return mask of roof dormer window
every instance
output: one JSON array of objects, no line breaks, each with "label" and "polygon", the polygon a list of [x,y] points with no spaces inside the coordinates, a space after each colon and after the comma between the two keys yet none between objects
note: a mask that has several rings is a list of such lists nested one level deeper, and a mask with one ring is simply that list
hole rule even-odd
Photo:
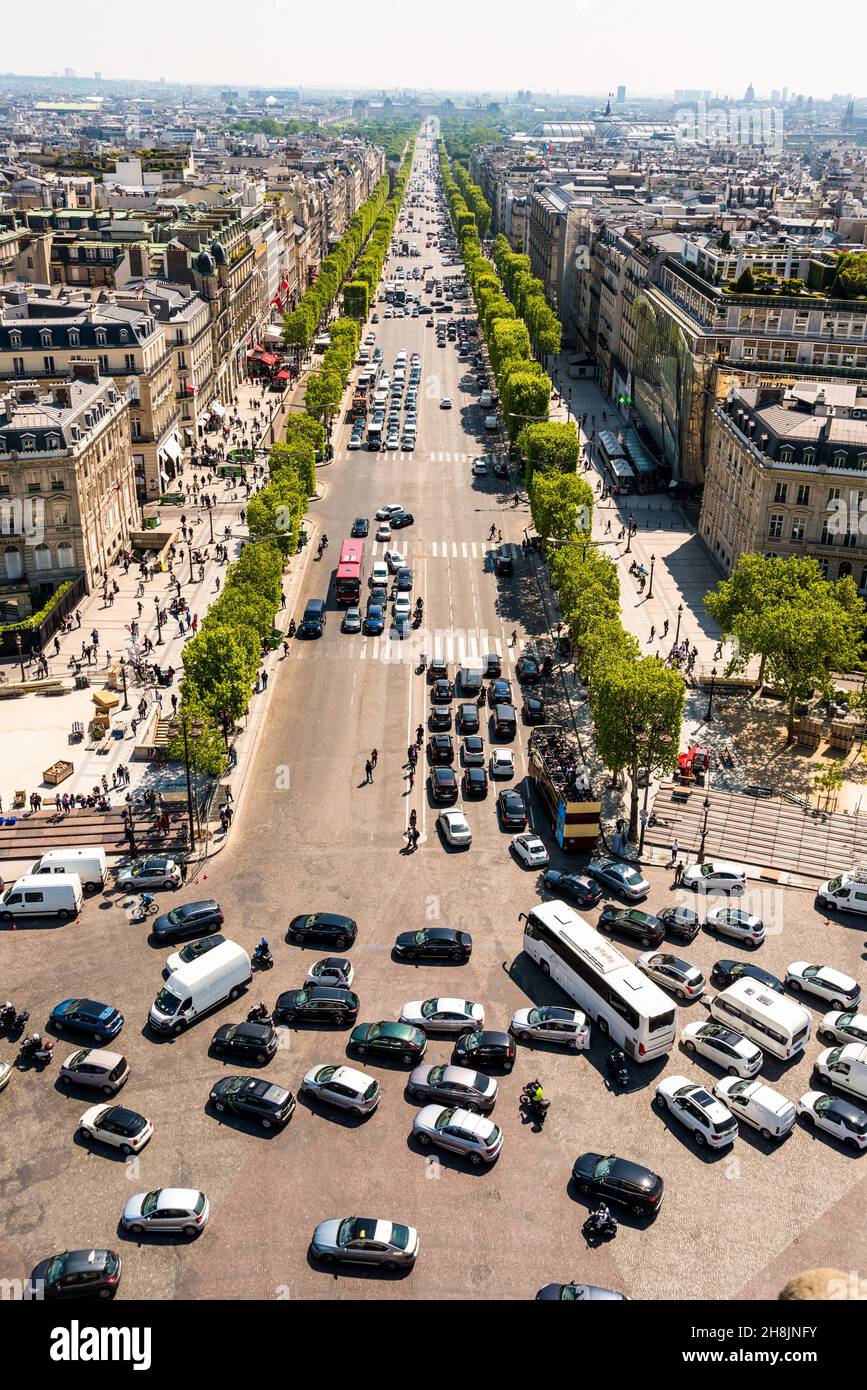
[{"label": "roof dormer window", "polygon": [[68,342],[70,346],[76,347],[80,345],[80,333],[78,329],[70,329],[68,333]]},{"label": "roof dormer window", "polygon": [[104,327],[97,327],[95,331],[95,336],[96,344],[100,346],[105,346],[107,339],[107,334]]},{"label": "roof dormer window", "polygon": [[26,451],[34,451],[36,444],[35,436],[28,434],[22,436],[21,443],[22,449]]},{"label": "roof dormer window", "polygon": [[22,344],[22,336],[19,330],[15,329],[10,331],[10,346],[14,348],[20,348]]},{"label": "roof dormer window", "polygon": [[40,342],[43,347],[50,346],[52,345],[52,334],[50,329],[42,329],[40,332]]}]

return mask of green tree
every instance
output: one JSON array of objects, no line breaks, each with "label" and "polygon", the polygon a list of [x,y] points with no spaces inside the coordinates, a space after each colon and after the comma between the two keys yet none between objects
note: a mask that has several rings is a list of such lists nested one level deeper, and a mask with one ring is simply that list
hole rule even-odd
[{"label": "green tree", "polygon": [[[640,644],[635,636],[624,629],[620,620],[618,604],[613,605],[609,594],[598,588],[597,593],[604,594],[604,606],[608,611],[606,616],[594,614],[584,627],[576,646],[578,666],[586,681],[592,684],[602,666],[610,661],[636,661],[641,655]],[[615,611],[611,613],[612,605]]]},{"label": "green tree", "polygon": [[184,653],[184,691],[200,701],[209,714],[217,720],[225,709],[236,719],[245,712],[259,660],[260,642],[254,630],[225,624],[203,625],[195,638],[186,645]]},{"label": "green tree", "polygon": [[754,292],[755,288],[753,273],[748,265],[735,282],[733,288],[734,292],[745,294]]},{"label": "green tree", "polygon": [[[828,699],[833,692],[832,672],[855,669],[864,659],[865,604],[858,597],[853,581],[849,578],[834,585],[826,583],[803,591],[790,601],[770,606],[756,619],[750,635],[757,649],[765,653],[768,680],[783,694],[787,709],[787,736],[790,742],[794,737],[795,706],[798,701],[809,698],[816,687]],[[848,594],[835,592],[841,584],[851,586]]]},{"label": "green tree", "polygon": [[597,670],[590,691],[590,704],[595,726],[597,752],[616,779],[626,770],[631,777],[631,792],[629,834],[633,839],[637,833],[639,796],[639,771],[648,767],[653,775],[661,776],[673,771],[677,764],[684,702],[684,685],[680,675],[651,656],[629,661],[604,661]]},{"label": "green tree", "polygon": [[506,423],[510,438],[514,439],[529,420],[542,418],[547,419],[550,403],[550,383],[547,377],[541,376],[523,370],[510,373],[506,381],[501,384],[501,390],[506,416]]},{"label": "green tree", "polygon": [[277,612],[281,599],[283,567],[283,558],[277,546],[264,543],[246,544],[238,558],[230,567],[226,582],[236,582],[257,591],[269,604],[272,614]]},{"label": "green tree", "polygon": [[[212,777],[221,777],[227,769],[228,761],[220,723],[196,694],[190,682],[185,679],[181,683],[181,698],[178,723],[185,721],[188,729],[187,748],[191,768],[194,772]],[[184,762],[185,753],[183,735],[180,729],[170,740],[166,749],[168,757],[175,761]]]},{"label": "green tree", "polygon": [[517,437],[517,443],[522,455],[527,461],[527,484],[531,482],[534,470],[553,468],[563,472],[575,472],[580,454],[580,442],[575,425],[571,422],[543,422],[526,424]]},{"label": "green tree", "polygon": [[319,371],[309,374],[305,399],[305,407],[314,419],[329,421],[339,410],[342,396],[343,386],[339,375],[334,372]]},{"label": "green tree", "polygon": [[543,540],[571,541],[576,538],[589,538],[592,522],[594,494],[588,483],[574,474],[561,473],[555,470],[537,470],[531,479],[528,488],[533,523]]},{"label": "green tree", "polygon": [[361,280],[347,282],[344,286],[343,301],[345,313],[360,321],[366,320],[369,310],[369,285]]},{"label": "green tree", "polygon": [[830,297],[844,299],[859,299],[867,296],[867,252],[845,252],[838,256],[833,283],[830,289]]}]

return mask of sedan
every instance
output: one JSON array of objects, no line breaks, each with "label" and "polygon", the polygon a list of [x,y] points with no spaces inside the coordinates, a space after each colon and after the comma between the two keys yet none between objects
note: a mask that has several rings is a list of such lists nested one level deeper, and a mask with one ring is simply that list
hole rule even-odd
[{"label": "sedan", "polygon": [[699,932],[701,925],[700,917],[690,909],[680,906],[668,906],[661,909],[657,915],[665,930],[667,935],[686,942],[692,941]]},{"label": "sedan", "polygon": [[848,1043],[853,1042],[867,1044],[867,1014],[847,1010],[841,1012],[833,1011],[824,1015],[817,1028],[817,1037],[823,1041]]},{"label": "sedan", "polygon": [[440,409],[448,410],[452,409],[452,403],[451,399],[446,397],[441,399],[440,405]]},{"label": "sedan", "polygon": [[124,890],[136,891],[155,888],[177,888],[181,882],[181,874],[178,865],[169,855],[152,855],[120,871],[116,878],[117,887]]},{"label": "sedan", "polygon": [[484,767],[476,766],[470,766],[463,769],[462,784],[464,795],[469,799],[483,799],[487,797],[488,791],[488,778]]},{"label": "sedan", "polygon": [[503,1138],[502,1130],[493,1121],[467,1109],[427,1105],[414,1118],[412,1135],[423,1148],[433,1144],[468,1158],[476,1166],[494,1161],[502,1150]]},{"label": "sedan", "polygon": [[746,871],[743,865],[725,861],[708,861],[687,866],[683,874],[682,885],[697,892],[710,893],[721,892],[734,895],[744,893],[746,882]]},{"label": "sedan", "polygon": [[243,1058],[249,1058],[260,1064],[267,1062],[276,1052],[278,1045],[278,1035],[271,1025],[251,1022],[245,1022],[237,1024],[224,1024],[214,1034],[211,1045],[216,1054],[234,1053]]},{"label": "sedan", "polygon": [[[416,443],[416,439],[414,435],[405,435],[400,442],[400,446],[401,450],[410,452],[414,451]],[[408,520],[405,524],[411,524]]]},{"label": "sedan", "polygon": [[204,1193],[194,1189],[165,1188],[136,1194],[127,1200],[121,1219],[122,1226],[132,1234],[138,1236],[148,1233],[179,1233],[192,1237],[198,1236],[203,1230],[209,1218],[209,1203]]},{"label": "sedan", "polygon": [[545,888],[558,896],[572,901],[585,908],[595,906],[601,898],[602,891],[598,884],[586,876],[550,869],[544,874],[543,883]]},{"label": "sedan", "polygon": [[99,1104],[87,1110],[78,1122],[78,1133],[81,1138],[97,1140],[111,1147],[117,1148],[126,1155],[137,1153],[146,1145],[153,1133],[153,1126],[150,1120],[138,1113],[123,1106],[110,1104]]},{"label": "sedan", "polygon": [[311,1253],[328,1264],[338,1260],[370,1266],[378,1266],[389,1270],[411,1267],[416,1259],[419,1247],[418,1233],[414,1228],[386,1220],[353,1217],[327,1220],[316,1225],[311,1241]]},{"label": "sedan", "polygon": [[105,1299],[115,1297],[122,1272],[122,1262],[119,1253],[110,1250],[89,1248],[64,1252],[40,1261],[33,1270],[22,1295],[24,1301],[70,1297],[76,1300],[88,1296],[96,1296]]},{"label": "sedan", "polygon": [[295,1097],[289,1090],[263,1079],[240,1075],[221,1078],[213,1087],[209,1098],[215,1110],[221,1113],[228,1111],[241,1116],[248,1116],[256,1120],[264,1130],[284,1125],[291,1117],[296,1105]]},{"label": "sedan", "polygon": [[491,778],[509,779],[515,776],[514,755],[511,749],[492,749],[489,766]]},{"label": "sedan", "polygon": [[357,924],[352,918],[339,914],[323,912],[307,915],[299,915],[291,920],[287,933],[288,938],[299,944],[310,942],[322,942],[332,946],[337,950],[343,950],[354,943],[357,935]]},{"label": "sedan", "polygon": [[470,734],[477,733],[480,726],[478,708],[474,702],[464,702],[458,706],[457,717],[457,727],[462,734]]},{"label": "sedan", "polygon": [[455,1062],[460,1065],[481,1066],[500,1066],[507,1072],[511,1071],[515,1061],[516,1051],[514,1039],[508,1033],[485,1030],[479,1030],[459,1037],[455,1045],[453,1056]]},{"label": "sedan", "polygon": [[421,1029],[401,1022],[381,1021],[360,1025],[355,1028],[349,1040],[349,1046],[360,1056],[372,1054],[390,1058],[398,1058],[406,1063],[418,1062],[423,1058],[427,1047],[427,1036]]},{"label": "sedan", "polygon": [[463,1033],[484,1027],[485,1007],[470,1001],[454,998],[434,997],[423,1001],[410,1001],[403,1006],[400,1016],[401,1022],[429,1031],[449,1033]]},{"label": "sedan", "polygon": [[573,1181],[579,1192],[601,1197],[607,1201],[626,1206],[634,1215],[645,1218],[657,1214],[664,1195],[664,1183],[661,1177],[645,1167],[614,1155],[605,1156],[592,1152],[587,1152],[576,1159],[572,1172]]},{"label": "sedan", "polygon": [[354,968],[350,960],[344,957],[326,957],[309,968],[305,980],[305,986],[327,986],[350,989],[354,979]]},{"label": "sedan", "polygon": [[300,1088],[301,1092],[310,1098],[348,1110],[359,1118],[371,1113],[378,1107],[381,1097],[381,1089],[376,1079],[357,1069],[344,1065],[324,1065],[320,1064],[309,1070],[305,1075]]},{"label": "sedan", "polygon": [[387,549],[384,554],[384,558],[389,570],[392,574],[396,573],[399,569],[405,566],[406,562],[405,556],[398,550],[392,549]]},{"label": "sedan", "polygon": [[661,1079],[656,1088],[655,1099],[658,1108],[672,1114],[692,1132],[697,1145],[718,1149],[732,1144],[737,1136],[738,1128],[736,1120],[726,1106],[703,1087],[696,1085],[683,1076],[676,1075]]},{"label": "sedan", "polygon": [[367,536],[369,532],[369,520],[365,517],[355,517],[351,530],[351,537],[362,538]]},{"label": "sedan", "polygon": [[431,798],[435,802],[452,804],[458,800],[458,787],[455,772],[451,766],[436,766],[431,769],[429,777],[429,783]]},{"label": "sedan", "polygon": [[[543,867],[549,863],[549,857],[546,847],[538,836],[531,834],[516,834],[511,841],[511,848],[517,859],[527,868],[538,868]],[[501,793],[500,796],[511,795],[511,793]]]},{"label": "sedan", "polygon": [[784,987],[781,981],[769,971],[748,962],[743,962],[730,959],[723,959],[715,963],[711,972],[711,983],[721,990],[726,988],[740,978],[747,977],[778,993],[784,993]]},{"label": "sedan", "polygon": [[472,474],[475,476],[486,476],[488,472],[487,460],[484,458],[478,458],[473,462],[472,469]]},{"label": "sedan", "polygon": [[451,764],[454,760],[454,748],[452,739],[449,734],[435,733],[430,738],[428,742],[428,753],[431,764],[438,765]]},{"label": "sedan", "polygon": [[720,908],[708,912],[706,922],[707,929],[719,935],[727,936],[740,942],[749,949],[757,949],[765,939],[765,929],[761,920],[753,914],[734,908]]},{"label": "sedan", "polygon": [[281,993],[276,1002],[274,1013],[275,1021],[288,1024],[297,1022],[343,1026],[348,1023],[354,1023],[357,1017],[359,1002],[357,995],[347,988],[315,984],[299,990],[292,990]]},{"label": "sedan", "polygon": [[441,959],[445,958],[464,962],[469,959],[472,951],[472,938],[470,934],[453,928],[441,927],[433,927],[400,933],[395,941],[394,952],[400,958],[410,960]]},{"label": "sedan", "polygon": [[155,919],[152,930],[153,937],[160,942],[169,941],[204,931],[215,932],[224,923],[224,917],[219,904],[212,900],[204,900],[182,904],[166,914],[160,915]]},{"label": "sedan", "polygon": [[59,1030],[68,1029],[85,1033],[104,1039],[115,1038],[124,1024],[124,1016],[115,1008],[90,999],[75,998],[64,1000],[52,1009],[48,1022]]},{"label": "sedan", "polygon": [[472,842],[472,834],[462,811],[456,810],[442,811],[437,818],[437,822],[445,839],[449,845],[462,848],[469,848]]},{"label": "sedan", "polygon": [[[398,450],[400,447],[400,435],[396,430],[388,433],[385,442],[385,450]],[[391,535],[390,527],[379,527],[376,536],[376,541],[388,540]]]},{"label": "sedan", "polygon": [[516,664],[516,675],[519,681],[528,684],[538,683],[541,679],[542,673],[541,667],[535,656],[523,655]]},{"label": "sedan", "polygon": [[830,1002],[835,1010],[839,1010],[856,1008],[861,998],[861,987],[854,979],[829,966],[798,961],[788,965],[783,982],[794,992],[799,993],[805,991]]},{"label": "sedan", "polygon": [[526,1042],[533,1040],[563,1043],[576,1050],[589,1048],[590,1036],[590,1027],[582,1011],[555,1006],[542,1006],[518,1010],[513,1016],[509,1030],[519,1041]]},{"label": "sedan", "polygon": [[351,606],[346,611],[343,618],[341,626],[341,630],[346,633],[359,633],[362,629],[362,622],[361,611],[358,606]]},{"label": "sedan", "polygon": [[685,1051],[690,1054],[697,1053],[707,1058],[723,1069],[729,1075],[748,1080],[758,1074],[763,1061],[763,1054],[760,1047],[734,1030],[714,1021],[705,1022],[697,1021],[688,1024],[683,1030],[681,1038]]},{"label": "sedan", "polygon": [[797,1103],[797,1109],[807,1125],[825,1130],[856,1152],[862,1152],[867,1146],[867,1112],[859,1107],[844,1099],[830,1096],[819,1091],[809,1091],[802,1095]]},{"label": "sedan", "polygon": [[639,969],[657,983],[671,991],[682,1001],[699,999],[704,992],[705,982],[702,972],[683,959],[667,953],[646,952],[637,957],[636,964]]},{"label": "sedan", "polygon": [[640,942],[646,947],[660,945],[664,937],[664,931],[657,917],[637,909],[618,909],[608,903],[602,910],[597,926],[598,930],[614,932]]},{"label": "sedan", "polygon": [[589,861],[588,873],[599,882],[612,889],[621,896],[633,901],[642,901],[650,891],[650,885],[633,866],[606,856]]},{"label": "sedan", "polygon": [[497,1082],[481,1073],[461,1067],[440,1064],[420,1066],[412,1071],[406,1086],[411,1097],[418,1099],[434,1099],[456,1104],[467,1110],[490,1110],[495,1103],[498,1089]]},{"label": "sedan", "polygon": [[552,1283],[541,1287],[536,1296],[536,1301],[622,1301],[627,1300],[627,1296],[605,1287],[585,1284],[572,1283],[562,1284]]},{"label": "sedan", "polygon": [[522,712],[525,723],[531,725],[544,723],[547,717],[547,711],[543,700],[536,697],[526,697],[523,702],[522,707]]}]

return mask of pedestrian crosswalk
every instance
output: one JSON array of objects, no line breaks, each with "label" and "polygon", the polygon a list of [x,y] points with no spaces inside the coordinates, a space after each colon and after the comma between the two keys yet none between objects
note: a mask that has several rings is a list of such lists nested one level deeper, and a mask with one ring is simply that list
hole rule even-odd
[{"label": "pedestrian crosswalk", "polygon": [[521,546],[514,543],[497,542],[494,538],[481,541],[447,540],[430,540],[423,538],[404,540],[403,534],[396,532],[388,542],[375,542],[371,548],[371,559],[382,559],[387,551],[397,551],[405,557],[409,565],[424,559],[445,560],[455,559],[474,560],[486,559],[495,548],[499,555],[506,551],[514,562],[521,551]]},{"label": "pedestrian crosswalk", "polygon": [[380,636],[341,633],[338,626],[336,632],[332,627],[316,642],[292,641],[286,659],[298,661],[309,659],[358,660],[418,668],[421,653],[446,660],[453,667],[479,667],[487,655],[496,653],[500,658],[504,677],[508,676],[521,654],[521,645],[514,646],[481,630],[425,629],[414,630],[410,640],[400,640],[387,632]]},{"label": "pedestrian crosswalk", "polygon": [[477,456],[457,451],[436,451],[428,452],[417,449],[412,451],[392,450],[384,450],[372,453],[363,449],[354,451],[337,451],[334,456],[336,462],[363,462],[371,460],[400,461],[412,461],[436,463],[467,463]]}]

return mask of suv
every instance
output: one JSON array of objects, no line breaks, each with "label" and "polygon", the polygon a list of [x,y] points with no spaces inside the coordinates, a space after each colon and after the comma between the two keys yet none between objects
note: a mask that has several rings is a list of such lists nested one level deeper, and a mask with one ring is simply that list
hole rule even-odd
[{"label": "suv", "polygon": [[273,1015],[275,1022],[284,1023],[300,1022],[329,1023],[339,1026],[356,1021],[359,1005],[358,997],[350,989],[316,985],[284,992],[278,997]]},{"label": "suv", "polygon": [[603,907],[597,926],[599,931],[610,931],[639,941],[646,947],[657,947],[664,940],[664,927],[657,917],[634,908],[619,909],[609,903]]}]

